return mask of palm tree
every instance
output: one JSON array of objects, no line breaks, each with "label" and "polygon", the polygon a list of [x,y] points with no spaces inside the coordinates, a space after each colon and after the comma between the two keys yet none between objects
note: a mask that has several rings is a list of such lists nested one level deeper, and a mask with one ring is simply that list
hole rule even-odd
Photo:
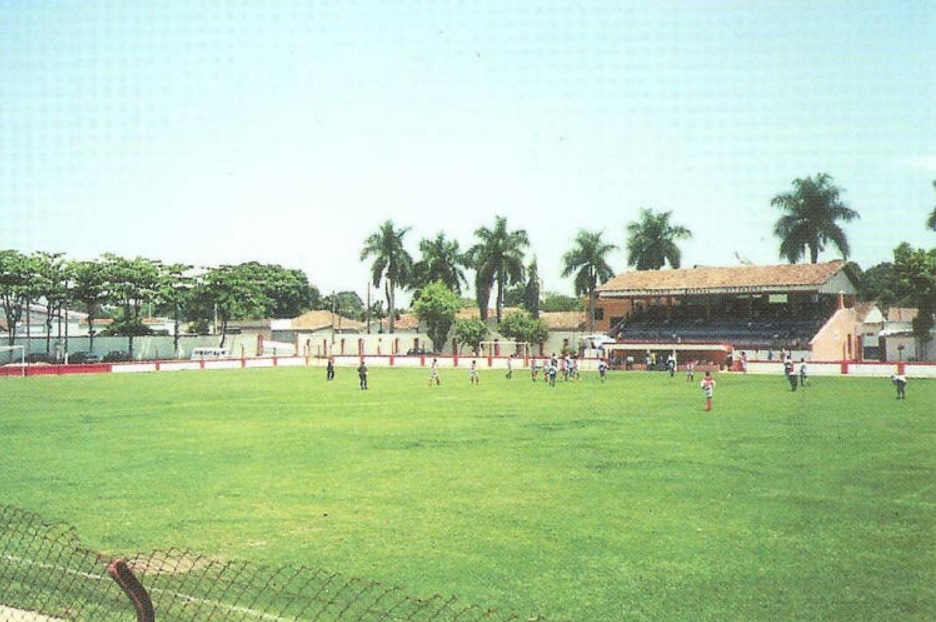
[{"label": "palm tree", "polygon": [[[936,231],[936,206],[933,210],[929,215],[927,221],[927,228],[931,230]],[[936,190],[936,181],[933,181],[934,190]]]},{"label": "palm tree", "polygon": [[490,291],[496,284],[496,316],[498,323],[501,321],[504,298],[507,287],[522,282],[524,275],[524,249],[530,244],[526,231],[521,229],[513,231],[508,231],[506,218],[496,216],[494,228],[481,227],[474,232],[479,242],[466,253],[470,264],[477,272],[476,283],[479,307],[482,319],[487,318],[487,305]]},{"label": "palm tree", "polygon": [[589,331],[594,332],[595,316],[595,294],[597,286],[609,280],[614,274],[606,259],[607,255],[618,247],[602,240],[603,232],[591,232],[580,230],[575,240],[576,246],[563,255],[563,268],[562,277],[574,276],[575,295],[588,295],[589,301]]},{"label": "palm tree", "polygon": [[846,259],[849,255],[848,240],[838,221],[850,222],[859,218],[859,214],[847,206],[841,199],[842,190],[833,184],[831,176],[823,172],[813,177],[793,180],[793,191],[778,194],[771,200],[771,204],[786,213],[775,223],[774,234],[781,239],[779,256],[795,264],[809,251],[810,263],[817,263],[819,254],[830,240]]},{"label": "palm tree", "polygon": [[395,331],[395,292],[397,287],[404,287],[408,285],[412,272],[412,259],[403,246],[403,238],[410,229],[409,227],[397,229],[390,219],[381,224],[377,231],[366,238],[365,245],[360,254],[361,262],[372,256],[374,260],[371,266],[371,274],[374,287],[379,287],[383,281],[389,316],[389,331],[392,335]]},{"label": "palm tree", "polygon": [[448,240],[443,232],[439,232],[435,239],[422,239],[419,246],[422,259],[414,264],[413,274],[414,288],[419,289],[435,281],[441,281],[452,291],[460,295],[462,291],[462,286],[467,283],[463,268],[465,261],[464,255],[460,251],[458,240]]},{"label": "palm tree", "polygon": [[673,268],[680,268],[681,252],[676,244],[676,240],[689,239],[693,236],[690,230],[682,226],[670,224],[671,211],[656,213],[650,209],[643,208],[640,212],[640,219],[627,225],[628,265],[640,270],[659,270],[667,263]]}]

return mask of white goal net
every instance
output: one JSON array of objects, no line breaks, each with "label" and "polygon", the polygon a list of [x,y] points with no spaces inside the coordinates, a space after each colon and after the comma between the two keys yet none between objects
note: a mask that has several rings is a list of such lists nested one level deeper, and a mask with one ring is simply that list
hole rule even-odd
[{"label": "white goal net", "polygon": [[6,375],[25,375],[26,371],[25,362],[25,347],[22,345],[15,345],[11,346],[0,346],[0,365],[7,366],[19,366],[19,371],[15,374],[3,374]]}]

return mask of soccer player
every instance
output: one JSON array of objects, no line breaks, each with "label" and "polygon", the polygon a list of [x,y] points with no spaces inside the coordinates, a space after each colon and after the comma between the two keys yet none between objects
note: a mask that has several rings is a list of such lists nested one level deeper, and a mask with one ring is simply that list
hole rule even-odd
[{"label": "soccer player", "polygon": [[433,358],[430,368],[430,375],[429,382],[430,386],[434,384],[438,386],[440,384],[440,380],[438,372],[438,363],[436,358]]},{"label": "soccer player", "polygon": [[892,376],[892,382],[895,386],[897,391],[897,399],[906,399],[906,394],[905,392],[907,383],[907,379],[905,375],[901,374],[896,374]]},{"label": "soccer player", "polygon": [[705,371],[705,376],[701,382],[700,385],[704,393],[706,400],[706,404],[705,411],[712,411],[715,382],[715,380],[711,375],[709,371]]},{"label": "soccer player", "polygon": [[784,372],[787,379],[791,386],[791,390],[795,392],[798,386],[798,381],[793,362],[791,358],[787,358],[784,362]]},{"label": "soccer player", "polygon": [[361,390],[368,390],[368,370],[366,364],[362,361],[357,370],[359,377],[359,385]]},{"label": "soccer player", "polygon": [[558,370],[558,361],[554,356],[550,361],[546,371],[548,379],[548,386],[555,387]]},{"label": "soccer player", "polygon": [[475,385],[479,385],[479,380],[476,360],[472,360],[472,362],[470,366],[469,373],[470,384]]}]

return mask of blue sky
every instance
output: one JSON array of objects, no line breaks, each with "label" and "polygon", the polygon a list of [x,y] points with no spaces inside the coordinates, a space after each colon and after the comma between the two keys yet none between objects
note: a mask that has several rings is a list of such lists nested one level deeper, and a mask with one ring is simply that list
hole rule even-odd
[{"label": "blue sky", "polygon": [[[771,197],[789,189],[793,178],[830,173],[862,220],[846,226],[854,259],[864,268],[889,259],[897,243],[936,246],[936,233],[924,230],[925,217],[936,205],[936,3],[925,1],[852,2],[746,1],[488,1],[468,2],[329,0],[88,0],[82,1],[0,0],[0,247],[63,252],[76,259],[108,252],[209,266],[255,260],[302,269],[321,290],[365,289],[369,270],[358,258],[362,242],[385,218],[412,229],[406,240],[414,256],[420,239],[442,231],[468,248],[477,229],[503,214],[511,227],[527,229],[547,289],[571,292],[571,284],[559,277],[562,256],[579,229],[604,230],[606,239],[624,247],[626,226],[642,207],[673,212],[673,220],[693,230],[694,239],[682,244],[684,265],[736,265],[736,253],[759,264],[779,263]],[[623,250],[610,258],[616,272],[626,269]]]}]

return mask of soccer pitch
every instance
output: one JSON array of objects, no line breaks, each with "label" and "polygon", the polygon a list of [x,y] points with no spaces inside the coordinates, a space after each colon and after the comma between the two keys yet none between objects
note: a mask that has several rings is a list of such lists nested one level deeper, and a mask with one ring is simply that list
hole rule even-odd
[{"label": "soccer pitch", "polygon": [[111,556],[180,547],[216,558],[316,567],[397,586],[414,596],[449,595],[479,605],[540,614],[549,620],[934,620],[936,612],[936,381],[911,381],[904,402],[886,379],[822,378],[793,394],[784,378],[718,373],[713,412],[707,414],[698,381],[647,372],[611,373],[603,385],[594,374],[549,388],[518,369],[510,381],[500,372],[482,369],[480,386],[469,386],[467,368],[441,370],[442,386],[429,386],[429,370],[371,369],[369,390],[360,392],[354,370],[339,367],[336,380],[326,383],[323,368],[270,369],[3,379],[0,425],[0,493],[2,501],[75,526],[85,544]]}]

